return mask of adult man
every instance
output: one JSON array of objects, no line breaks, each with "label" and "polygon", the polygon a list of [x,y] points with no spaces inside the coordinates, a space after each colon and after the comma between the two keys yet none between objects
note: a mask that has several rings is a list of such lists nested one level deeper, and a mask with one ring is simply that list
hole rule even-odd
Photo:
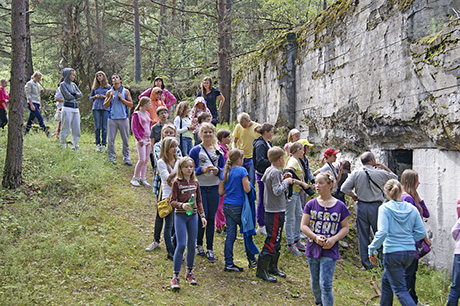
[{"label": "adult man", "polygon": [[113,74],[111,78],[112,80],[112,89],[107,92],[103,106],[107,109],[110,107],[109,111],[108,128],[108,158],[111,163],[115,164],[116,158],[114,143],[118,129],[121,135],[123,150],[122,148],[123,160],[126,165],[131,166],[129,151],[129,116],[128,107],[132,107],[133,104],[130,92],[121,85],[122,78],[117,74]]},{"label": "adult man", "polygon": [[384,200],[384,195],[383,188],[386,182],[390,179],[398,179],[397,175],[384,165],[376,163],[374,155],[370,152],[366,152],[361,155],[361,160],[363,167],[357,170],[353,171],[343,184],[341,188],[342,192],[350,196],[357,202],[356,219],[358,234],[359,252],[364,271],[373,268],[368,258],[368,246],[370,243],[370,228],[372,228],[373,233],[377,233],[377,225],[378,209]]}]

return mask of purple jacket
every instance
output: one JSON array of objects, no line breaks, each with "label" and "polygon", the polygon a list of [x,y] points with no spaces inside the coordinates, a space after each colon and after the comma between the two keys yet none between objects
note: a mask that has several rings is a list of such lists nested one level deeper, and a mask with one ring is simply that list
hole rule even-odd
[{"label": "purple jacket", "polygon": [[[406,193],[403,193],[401,197],[401,201],[403,201],[407,202],[411,204],[417,208],[417,210],[419,210],[418,206],[417,206],[415,201],[412,196]],[[422,199],[420,203],[419,203],[423,211],[422,217],[427,218],[431,217],[430,216],[430,214],[423,200]]]}]

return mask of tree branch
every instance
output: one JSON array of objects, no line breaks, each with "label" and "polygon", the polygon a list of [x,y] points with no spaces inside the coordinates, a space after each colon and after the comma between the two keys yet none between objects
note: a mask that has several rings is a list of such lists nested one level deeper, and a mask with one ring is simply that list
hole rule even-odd
[{"label": "tree branch", "polygon": [[178,7],[168,5],[152,0],[149,1],[159,6],[162,6],[180,11],[180,12],[189,13],[195,14],[204,15],[211,18],[216,19],[217,19],[217,17],[213,15],[203,12],[199,11],[195,11],[182,9]]}]

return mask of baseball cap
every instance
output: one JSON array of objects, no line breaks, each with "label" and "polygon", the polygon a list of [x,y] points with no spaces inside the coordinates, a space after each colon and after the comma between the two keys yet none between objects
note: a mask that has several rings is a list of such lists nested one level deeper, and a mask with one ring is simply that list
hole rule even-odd
[{"label": "baseball cap", "polygon": [[334,150],[333,148],[329,148],[324,152],[322,162],[324,162],[324,159],[333,155],[335,155],[341,152],[339,151],[341,150]]},{"label": "baseball cap", "polygon": [[313,144],[309,143],[310,142],[306,139],[301,139],[296,142],[298,142],[305,146],[311,147],[314,146]]}]

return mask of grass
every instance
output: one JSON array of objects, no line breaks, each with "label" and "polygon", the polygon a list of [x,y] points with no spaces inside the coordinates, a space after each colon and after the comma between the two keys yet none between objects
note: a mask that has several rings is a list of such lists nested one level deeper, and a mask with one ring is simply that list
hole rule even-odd
[{"label": "grass", "polygon": [[[216,263],[211,264],[201,257],[195,259],[195,270],[198,286],[190,288],[184,280],[184,266],[181,272],[182,290],[173,293],[168,286],[172,275],[172,262],[167,260],[163,242],[162,248],[149,253],[143,249],[152,241],[155,210],[155,202],[150,189],[133,187],[129,184],[134,168],[123,165],[121,158],[121,142],[116,143],[119,164],[115,165],[108,164],[106,154],[94,152],[93,135],[83,132],[79,151],[60,150],[55,139],[45,137],[43,133],[31,133],[24,141],[24,185],[16,191],[0,190],[0,305],[197,305],[269,305],[314,305],[306,259],[295,257],[283,247],[280,262],[280,269],[289,275],[275,284],[266,283],[255,277],[255,271],[247,268],[242,239],[235,242],[235,262],[245,267],[244,273],[224,273],[223,268],[223,252],[224,236],[215,234]],[[362,305],[376,293],[372,281],[380,286],[380,271],[364,272],[359,270],[355,232],[351,231],[346,240],[351,247],[343,251],[342,259],[338,263],[334,277],[334,292],[336,305]],[[444,274],[422,266],[418,274],[418,291],[422,302],[434,305],[445,305],[449,282]],[[2,170],[6,151],[6,132],[0,135],[0,164]],[[131,137],[131,154],[133,161],[137,160],[133,137]],[[254,238],[257,246],[262,247],[263,238],[258,236]],[[377,297],[368,305],[379,305]]]}]

